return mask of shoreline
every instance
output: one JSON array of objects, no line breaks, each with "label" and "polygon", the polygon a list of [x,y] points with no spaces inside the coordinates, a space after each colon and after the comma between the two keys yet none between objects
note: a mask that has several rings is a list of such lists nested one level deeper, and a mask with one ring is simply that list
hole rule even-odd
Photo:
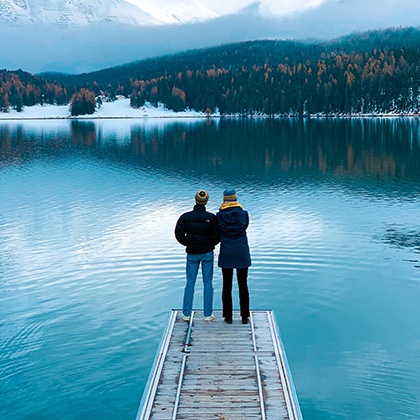
[{"label": "shoreline", "polygon": [[42,105],[38,104],[30,107],[24,107],[22,111],[18,112],[13,109],[8,112],[0,112],[0,121],[9,121],[41,120],[45,121],[50,120],[124,120],[173,119],[220,119],[224,118],[261,119],[297,118],[310,119],[347,118],[420,118],[420,113],[415,113],[399,112],[383,114],[378,113],[360,114],[332,114],[328,115],[318,114],[312,114],[298,115],[294,114],[286,115],[276,115],[258,114],[240,115],[236,114],[226,115],[221,115],[218,111],[210,115],[192,110],[186,110],[178,112],[165,108],[163,104],[160,104],[156,107],[148,103],[140,108],[131,108],[129,99],[125,98],[110,102],[106,102],[92,114],[88,115],[70,116],[69,105]]},{"label": "shoreline", "polygon": [[215,118],[221,118],[221,116],[191,116],[187,115],[183,116],[149,116],[145,117],[141,116],[138,117],[134,116],[97,116],[59,117],[11,117],[9,118],[0,116],[0,121],[22,121],[45,120],[109,120],[113,119],[117,120],[126,119],[136,120],[159,119],[192,119]]},{"label": "shoreline", "polygon": [[47,104],[43,105],[25,106],[21,112],[18,112],[14,109],[10,109],[8,113],[0,112],[0,121],[48,120],[94,120],[117,119],[138,119],[161,118],[203,118],[208,116],[204,113],[191,110],[187,110],[180,112],[175,112],[166,108],[161,103],[156,107],[148,103],[140,108],[135,109],[130,106],[130,100],[126,98],[110,102],[104,102],[93,114],[87,115],[72,116],[69,109],[69,105],[53,105]]},{"label": "shoreline", "polygon": [[180,115],[141,116],[96,116],[92,115],[88,116],[69,116],[65,117],[61,116],[29,117],[31,116],[21,117],[6,117],[0,114],[0,123],[3,121],[7,122],[14,121],[37,121],[60,120],[68,120],[72,121],[83,120],[138,120],[161,119],[231,119],[235,118],[246,119],[280,119],[284,118],[297,119],[328,119],[332,118],[336,119],[365,118],[420,118],[420,114],[370,114],[334,115],[284,115],[280,116],[256,115]]}]

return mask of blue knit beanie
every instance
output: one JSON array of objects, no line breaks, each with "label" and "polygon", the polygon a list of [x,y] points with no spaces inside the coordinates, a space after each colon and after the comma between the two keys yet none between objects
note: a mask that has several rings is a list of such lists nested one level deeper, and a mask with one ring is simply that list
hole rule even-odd
[{"label": "blue knit beanie", "polygon": [[237,201],[237,198],[235,189],[231,188],[227,189],[226,188],[223,194],[224,198],[223,196],[224,201],[233,201],[231,202]]}]

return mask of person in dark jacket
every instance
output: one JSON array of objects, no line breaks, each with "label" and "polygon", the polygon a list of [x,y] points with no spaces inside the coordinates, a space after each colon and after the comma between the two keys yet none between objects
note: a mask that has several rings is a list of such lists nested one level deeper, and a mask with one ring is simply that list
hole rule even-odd
[{"label": "person in dark jacket", "polygon": [[211,321],[214,319],[213,312],[213,288],[212,281],[213,277],[214,255],[214,249],[220,240],[220,236],[215,215],[206,211],[206,206],[209,196],[205,190],[201,190],[196,193],[195,198],[196,204],[192,211],[182,214],[178,220],[175,229],[175,236],[178,242],[186,247],[187,256],[186,260],[186,283],[184,291],[183,306],[183,320],[188,322],[191,316],[196,280],[200,265],[201,265],[204,289],[204,321]]},{"label": "person in dark jacket", "polygon": [[232,305],[232,294],[233,270],[236,269],[237,280],[238,284],[240,305],[240,311],[243,324],[247,324],[249,316],[249,294],[247,282],[248,273],[248,269],[251,265],[251,258],[246,231],[249,224],[249,216],[247,211],[243,210],[241,205],[237,201],[236,190],[227,188],[224,192],[223,202],[216,216],[221,234],[221,241],[218,265],[222,269],[223,283],[222,293],[223,315],[226,323],[231,324],[233,308]]}]

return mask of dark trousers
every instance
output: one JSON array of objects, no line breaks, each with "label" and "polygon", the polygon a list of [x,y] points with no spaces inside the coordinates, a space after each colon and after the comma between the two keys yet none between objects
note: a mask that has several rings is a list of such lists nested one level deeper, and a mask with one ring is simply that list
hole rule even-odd
[{"label": "dark trousers", "polygon": [[[223,284],[222,293],[223,313],[223,317],[227,319],[232,319],[232,313],[233,309],[232,298],[233,269],[222,268]],[[248,268],[237,268],[236,270],[239,293],[240,311],[242,318],[247,318],[250,316],[249,309],[249,293],[247,284]]]}]

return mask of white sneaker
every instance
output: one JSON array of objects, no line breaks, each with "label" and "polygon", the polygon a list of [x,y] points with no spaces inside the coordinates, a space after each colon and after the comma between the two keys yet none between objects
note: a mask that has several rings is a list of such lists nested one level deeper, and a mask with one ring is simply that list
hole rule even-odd
[{"label": "white sneaker", "polygon": [[211,316],[204,317],[204,321],[209,322],[214,320],[215,318],[213,314],[209,315]]},{"label": "white sneaker", "polygon": [[187,316],[183,315],[182,318],[183,321],[188,322],[190,321],[190,316]]}]

